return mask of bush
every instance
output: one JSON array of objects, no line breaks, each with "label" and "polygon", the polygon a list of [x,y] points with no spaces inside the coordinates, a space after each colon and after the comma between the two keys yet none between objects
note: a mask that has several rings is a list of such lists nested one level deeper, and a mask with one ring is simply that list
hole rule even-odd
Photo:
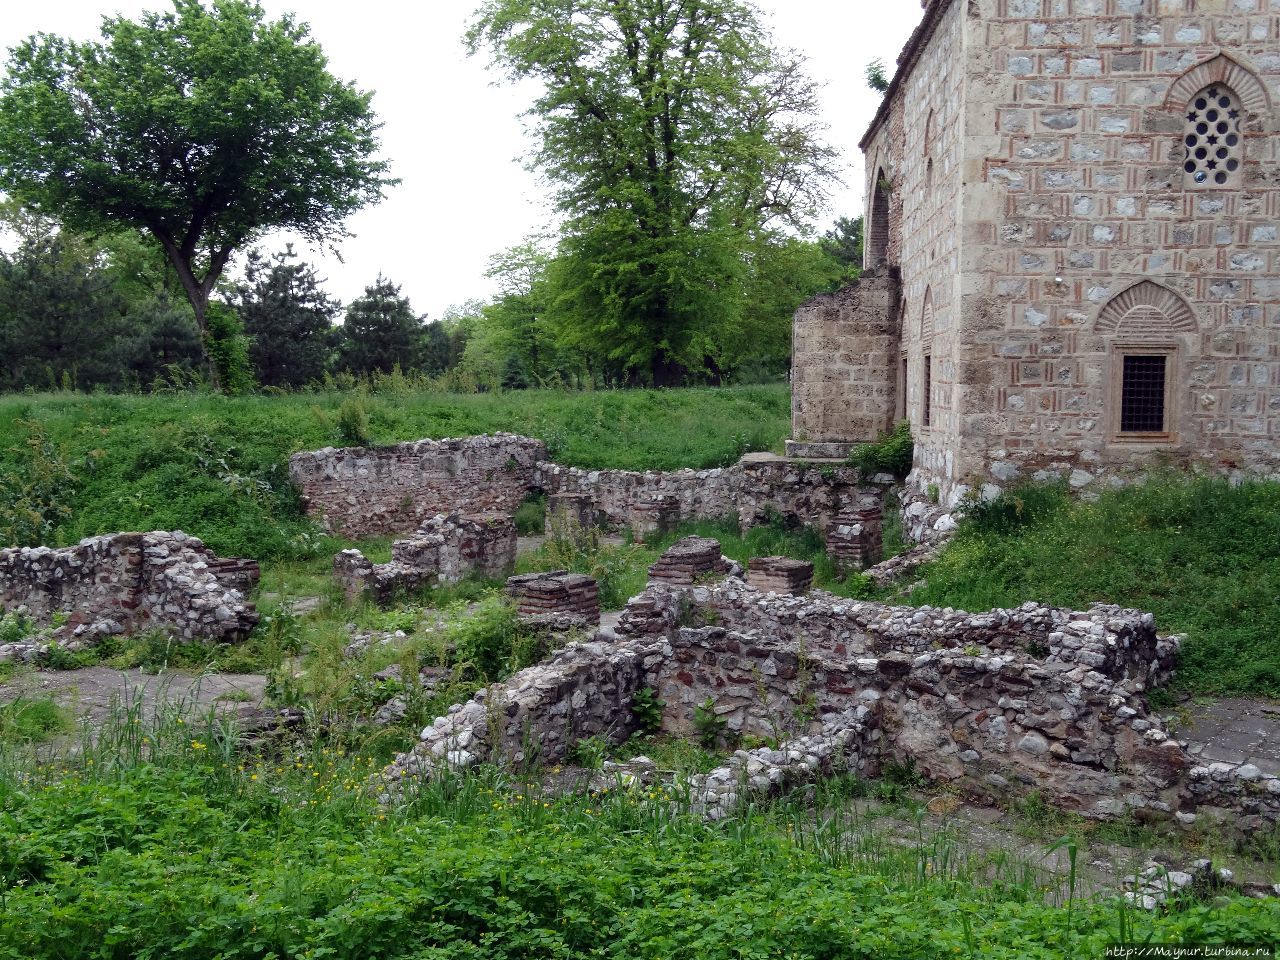
[{"label": "bush", "polygon": [[76,492],[77,479],[70,468],[61,449],[52,442],[45,427],[38,420],[24,420],[17,424],[26,434],[21,443],[8,450],[11,466],[7,467],[0,460],[0,545],[31,546],[55,543],[57,529],[71,517],[69,502]]},{"label": "bush", "polygon": [[339,440],[344,446],[359,447],[366,447],[370,445],[370,427],[368,415],[362,397],[358,395],[349,397],[343,401],[339,409],[336,423]]},{"label": "bush", "polygon": [[904,420],[895,426],[893,430],[881,434],[876,442],[858,445],[849,455],[848,462],[859,469],[863,475],[869,477],[881,473],[888,473],[898,478],[905,478],[911,471],[914,453],[914,444],[909,422]]}]

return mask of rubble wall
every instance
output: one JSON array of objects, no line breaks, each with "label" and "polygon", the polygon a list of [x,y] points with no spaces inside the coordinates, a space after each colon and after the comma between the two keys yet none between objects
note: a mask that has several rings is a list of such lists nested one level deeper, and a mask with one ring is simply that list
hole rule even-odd
[{"label": "rubble wall", "polygon": [[49,625],[59,613],[69,618],[59,632],[65,641],[87,640],[94,635],[138,632],[158,628],[170,630],[185,639],[244,640],[259,618],[247,597],[258,577],[255,562],[219,559],[197,539],[180,532],[120,533],[90,538],[70,548],[11,548],[0,550],[0,608],[21,613],[40,624]]},{"label": "rubble wall", "polygon": [[534,483],[535,464],[546,459],[546,448],[540,441],[506,433],[460,439],[424,440],[381,448],[330,448],[296,454],[289,461],[290,477],[299,488],[308,513],[322,522],[328,531],[351,539],[415,531],[425,521],[439,514],[514,514]]}]

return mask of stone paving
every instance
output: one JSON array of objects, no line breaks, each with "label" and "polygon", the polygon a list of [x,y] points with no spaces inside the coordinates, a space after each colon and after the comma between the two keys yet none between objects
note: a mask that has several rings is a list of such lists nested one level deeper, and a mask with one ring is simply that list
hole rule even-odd
[{"label": "stone paving", "polygon": [[1191,722],[1178,730],[1178,735],[1188,741],[1190,753],[1202,762],[1251,763],[1265,773],[1280,775],[1280,704],[1266,701],[1227,698],[1210,703],[1191,703],[1186,706]]}]

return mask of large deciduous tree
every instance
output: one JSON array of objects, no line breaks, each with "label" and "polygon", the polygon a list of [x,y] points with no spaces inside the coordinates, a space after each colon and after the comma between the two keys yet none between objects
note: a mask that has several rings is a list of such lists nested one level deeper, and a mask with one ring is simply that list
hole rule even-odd
[{"label": "large deciduous tree", "polygon": [[251,0],[174,0],[173,12],[144,14],[137,22],[121,17],[104,18],[100,42],[79,43],[43,33],[15,47],[0,92],[0,188],[59,218],[72,230],[113,232],[125,228],[144,229],[158,241],[173,266],[207,342],[209,296],[235,251],[270,230],[287,230],[319,243],[343,236],[346,216],[379,198],[388,184],[387,164],[377,158],[379,125],[370,107],[371,95],[335,78],[306,26],[287,16],[274,22]]},{"label": "large deciduous tree", "polygon": [[547,322],[560,327],[565,343],[602,348],[613,362],[654,383],[668,383],[714,359],[743,309],[752,248],[772,240],[771,229],[804,224],[823,199],[834,170],[834,151],[821,140],[816,87],[805,75],[798,57],[773,47],[753,6],[741,0],[490,0],[479,9],[466,38],[473,53],[483,48],[511,78],[539,80],[543,91],[529,111],[538,141],[530,162],[553,182],[566,227],[555,264],[547,274],[552,283]]}]

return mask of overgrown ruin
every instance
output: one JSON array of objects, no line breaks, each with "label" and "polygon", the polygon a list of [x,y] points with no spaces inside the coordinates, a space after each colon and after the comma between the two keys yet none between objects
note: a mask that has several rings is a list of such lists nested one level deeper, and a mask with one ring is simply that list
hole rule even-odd
[{"label": "overgrown ruin", "polygon": [[258,622],[258,613],[248,598],[260,575],[255,561],[219,558],[198,539],[179,532],[126,533],[94,537],[68,548],[29,547],[0,549],[0,609],[21,614],[40,625],[52,628],[49,638],[0,647],[0,659],[28,659],[52,638],[70,650],[92,645],[101,637],[163,628],[182,638],[232,642],[242,641]]},{"label": "overgrown ruin", "polygon": [[[389,791],[401,777],[429,776],[438,764],[462,769],[480,762],[562,763],[580,739],[599,735],[620,743],[638,729],[632,706],[639,691],[649,689],[664,703],[661,730],[681,736],[719,726],[727,742],[765,741],[772,745],[736,752],[726,767],[691,782],[695,801],[712,816],[724,816],[745,793],[770,793],[787,784],[842,770],[873,777],[885,762],[912,767],[934,784],[951,784],[971,798],[996,802],[1039,791],[1055,806],[1102,820],[1130,813],[1191,824],[1204,817],[1244,830],[1275,822],[1280,814],[1280,780],[1250,764],[1199,764],[1151,710],[1145,695],[1171,676],[1180,640],[1158,635],[1152,615],[1102,604],[1082,612],[1031,605],[979,614],[848,601],[820,593],[803,597],[761,592],[732,574],[707,581],[701,576],[658,579],[628,604],[617,629],[575,645],[456,706],[423,731],[421,742],[387,771]],[[689,555],[707,552],[702,542],[679,544],[665,567],[685,566]]]}]

